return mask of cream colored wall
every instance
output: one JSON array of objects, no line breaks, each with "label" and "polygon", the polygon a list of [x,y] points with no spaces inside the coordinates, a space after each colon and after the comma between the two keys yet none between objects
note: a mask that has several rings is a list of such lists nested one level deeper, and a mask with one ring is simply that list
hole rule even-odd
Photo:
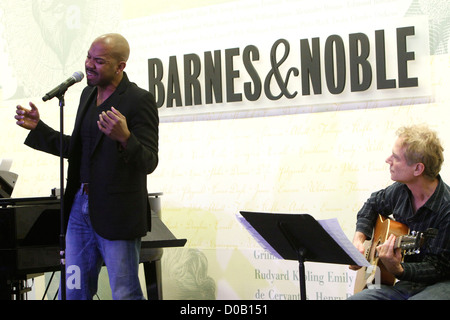
[{"label": "cream colored wall", "polygon": [[[243,118],[238,115],[222,118],[211,116],[212,120],[172,122],[163,120],[160,126],[160,164],[148,180],[149,192],[163,192],[162,203],[163,219],[177,237],[189,239],[184,249],[166,249],[163,259],[164,297],[168,299],[186,299],[196,297],[220,299],[273,299],[298,298],[298,281],[295,277],[296,263],[273,260],[265,254],[253,238],[237,221],[236,216],[240,210],[312,214],[316,219],[337,218],[347,236],[352,238],[356,212],[371,192],[384,187],[391,182],[385,158],[390,154],[396,130],[401,125],[426,122],[441,135],[448,158],[449,130],[448,124],[450,95],[448,90],[450,57],[448,51],[426,57],[431,74],[432,95],[427,101],[414,99],[362,102],[350,108],[343,104],[329,104],[328,111],[320,112],[308,107],[294,107],[269,117],[262,116]],[[185,12],[205,14],[206,8],[216,13],[222,4],[240,7],[243,17],[258,5],[275,6],[275,2],[235,1],[204,1],[174,2],[168,8],[155,1],[117,1],[120,8],[120,22],[112,25],[96,24],[75,50],[81,51],[79,60],[70,64],[70,70],[55,72],[42,60],[23,71],[28,59],[32,59],[32,43],[43,50],[47,47],[37,42],[25,43],[20,47],[4,34],[14,27],[6,24],[5,12],[0,18],[5,46],[0,50],[2,95],[0,105],[1,133],[0,158],[13,158],[12,171],[20,174],[14,197],[49,195],[51,188],[59,186],[59,158],[33,151],[22,144],[27,132],[16,126],[13,119],[15,104],[26,104],[30,100],[37,102],[43,119],[55,128],[59,127],[59,110],[56,100],[42,104],[39,96],[77,70],[83,70],[84,55],[93,36],[110,30],[124,32],[139,49],[131,59],[128,68],[130,77],[144,87],[146,69],[138,70],[151,57],[167,58],[172,52],[177,34],[171,29],[166,50],[160,42],[152,44],[152,17],[183,17]],[[344,298],[351,293],[354,274],[345,267],[308,263],[308,299]],[[378,2],[372,8],[370,3],[353,8],[339,18],[358,16],[358,9],[368,8],[387,19],[393,19],[394,13],[403,15],[412,1]],[[50,79],[27,96],[14,97],[16,85],[31,73],[48,74]],[[71,87],[66,97],[65,132],[70,134],[82,85]],[[331,13],[319,1],[313,6],[308,0],[304,5],[319,22],[322,10],[327,16]],[[189,296],[181,296],[181,288],[186,282],[184,276],[202,280],[191,287]],[[252,43],[253,38],[227,39],[223,47]],[[93,6],[92,16],[101,19],[100,8],[104,1],[90,1],[85,6]],[[293,19],[294,12],[283,12],[281,2],[277,1],[278,19]],[[194,261],[199,265],[200,275],[194,276],[182,269]],[[261,279],[261,273],[286,274],[284,279],[270,281]],[[0,9],[15,8],[15,1],[1,2]],[[229,28],[234,19],[222,16],[223,29]],[[140,23],[144,23],[142,35],[130,33]],[[445,164],[442,173],[444,180],[449,179],[449,169]],[[216,48],[204,43],[197,53]],[[157,39],[164,39],[164,30],[158,30]],[[277,30],[277,34],[291,34],[292,30]],[[22,62],[15,56],[24,54]]]}]

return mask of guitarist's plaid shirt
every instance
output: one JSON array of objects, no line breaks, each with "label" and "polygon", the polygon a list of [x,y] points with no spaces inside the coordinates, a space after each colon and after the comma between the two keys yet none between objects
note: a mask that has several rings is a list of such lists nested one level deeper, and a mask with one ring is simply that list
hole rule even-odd
[{"label": "guitarist's plaid shirt", "polygon": [[406,256],[403,263],[404,273],[397,279],[427,284],[431,284],[437,282],[450,279],[450,189],[439,176],[439,184],[431,198],[415,213],[410,200],[411,194],[406,185],[396,182],[385,189],[373,193],[358,213],[357,217],[356,230],[362,232],[370,239],[378,214],[386,216],[392,215],[394,219],[408,226],[411,231],[416,231],[423,232],[430,227],[439,230],[434,239],[429,239],[421,249],[421,254]]}]

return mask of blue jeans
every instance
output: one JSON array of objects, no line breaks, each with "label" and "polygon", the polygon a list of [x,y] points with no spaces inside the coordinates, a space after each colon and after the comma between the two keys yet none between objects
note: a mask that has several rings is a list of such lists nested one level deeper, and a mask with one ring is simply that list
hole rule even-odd
[{"label": "blue jeans", "polygon": [[435,284],[427,286],[426,285],[422,285],[407,281],[399,281],[393,286],[389,286],[381,285],[381,288],[377,289],[366,289],[350,297],[349,300],[450,300],[450,282],[448,279],[447,281],[439,282]]},{"label": "blue jeans", "polygon": [[89,214],[88,196],[80,190],[75,197],[70,216],[66,234],[66,300],[91,300],[96,293],[99,273],[104,262],[106,264],[113,299],[120,300],[140,300],[144,299],[138,276],[141,239],[129,240],[107,240],[98,235],[92,227]]}]

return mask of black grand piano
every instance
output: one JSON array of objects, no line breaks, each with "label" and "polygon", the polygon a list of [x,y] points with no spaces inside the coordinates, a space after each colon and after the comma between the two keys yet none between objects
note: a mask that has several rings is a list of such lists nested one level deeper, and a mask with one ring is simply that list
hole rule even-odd
[{"label": "black grand piano", "polygon": [[[27,287],[27,280],[43,274],[60,270],[59,242],[60,228],[60,200],[58,196],[54,195],[47,197],[13,198],[8,197],[12,192],[17,175],[0,170],[0,293],[0,300],[20,300],[26,298],[26,293],[31,289]],[[177,239],[162,221],[160,217],[160,199],[161,193],[151,193],[148,198],[152,209],[152,230],[142,240],[140,260],[144,267],[145,280],[148,299],[156,300],[162,299],[161,278],[161,259],[164,247],[177,247],[184,246],[186,239]]]}]

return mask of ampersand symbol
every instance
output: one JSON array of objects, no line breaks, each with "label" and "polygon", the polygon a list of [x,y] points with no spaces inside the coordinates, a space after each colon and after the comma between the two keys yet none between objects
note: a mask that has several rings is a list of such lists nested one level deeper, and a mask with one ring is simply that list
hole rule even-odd
[{"label": "ampersand symbol", "polygon": [[[271,100],[278,100],[284,95],[288,98],[292,99],[297,95],[297,91],[291,94],[288,89],[288,85],[291,74],[294,74],[294,76],[299,76],[299,70],[293,67],[288,70],[285,80],[283,80],[279,69],[282,64],[284,63],[288,56],[290,51],[290,46],[288,41],[284,39],[278,39],[272,47],[270,57],[272,69],[270,71],[267,75],[265,80],[264,87],[267,97]],[[270,89],[270,85],[272,77],[274,77],[281,91],[280,95],[274,96]],[[279,62],[276,61],[276,53],[277,49],[280,44],[283,44],[285,49],[283,56]]]}]

